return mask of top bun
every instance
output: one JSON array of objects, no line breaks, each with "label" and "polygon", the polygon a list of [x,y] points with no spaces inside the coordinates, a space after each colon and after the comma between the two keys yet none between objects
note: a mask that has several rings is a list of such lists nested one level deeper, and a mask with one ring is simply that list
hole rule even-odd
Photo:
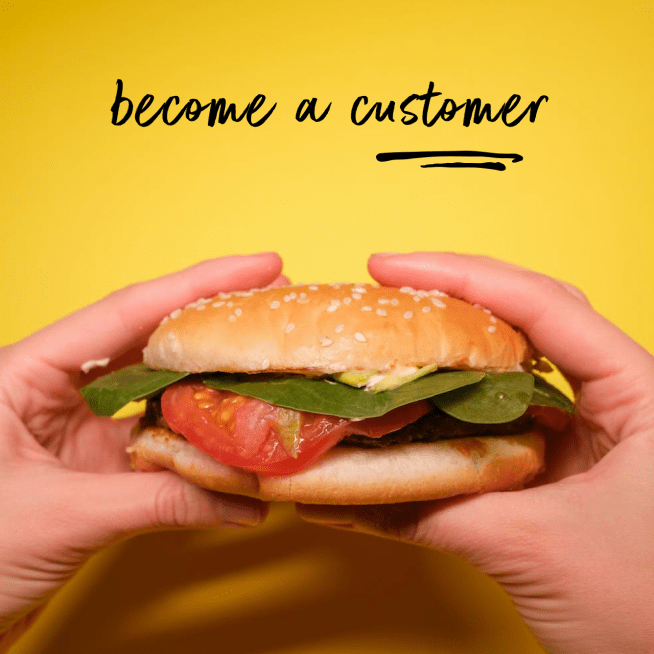
[{"label": "top bun", "polygon": [[326,374],[357,370],[389,371],[397,367],[435,365],[439,368],[475,369],[502,371],[514,369],[529,357],[530,351],[524,336],[486,310],[435,291],[420,291],[362,284],[339,284],[301,285],[222,293],[210,299],[200,299],[166,317],[151,337],[144,351],[144,362],[151,368],[193,372],[287,372]]}]

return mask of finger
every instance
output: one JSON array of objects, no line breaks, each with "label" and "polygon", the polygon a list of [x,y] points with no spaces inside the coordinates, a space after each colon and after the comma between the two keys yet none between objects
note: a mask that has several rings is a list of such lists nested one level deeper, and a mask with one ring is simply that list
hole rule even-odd
[{"label": "finger", "polygon": [[100,365],[122,355],[132,359],[130,351],[142,345],[163,317],[172,311],[200,297],[212,295],[220,291],[241,290],[268,285],[280,277],[281,259],[274,252],[248,256],[235,256],[206,261],[180,272],[125,288],[113,293],[102,300],[71,315],[24,340],[17,346],[30,356],[45,360],[54,367],[70,371],[79,370],[82,364],[95,361]]},{"label": "finger", "polygon": [[538,489],[510,493],[490,493],[474,496],[466,496],[434,501],[390,505],[348,506],[297,505],[296,510],[301,518],[314,524],[376,536],[458,554],[488,574],[499,576],[502,570],[495,566],[519,556],[518,548],[522,548],[522,553],[532,554],[548,520],[550,507],[537,495],[548,494]]},{"label": "finger", "polygon": [[268,506],[258,500],[242,496],[223,494],[206,490],[196,486],[169,471],[155,472],[129,472],[104,475],[80,474],[69,485],[76,495],[74,499],[69,498],[70,506],[62,528],[67,537],[88,548],[97,549],[119,539],[139,533],[162,530],[185,528],[214,528],[222,526],[255,526],[265,519]]},{"label": "finger", "polygon": [[422,289],[439,289],[451,295],[483,305],[508,322],[524,331],[538,351],[555,363],[566,375],[586,381],[606,377],[633,365],[652,374],[652,361],[642,348],[590,307],[572,288],[544,275],[485,257],[444,253],[414,253],[402,255],[373,255],[369,262],[369,272],[380,283],[392,286],[410,286]]}]

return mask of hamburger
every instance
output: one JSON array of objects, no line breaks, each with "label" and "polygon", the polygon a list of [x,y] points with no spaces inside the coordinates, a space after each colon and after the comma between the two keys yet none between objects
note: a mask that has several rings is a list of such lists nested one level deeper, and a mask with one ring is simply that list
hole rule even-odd
[{"label": "hamburger", "polygon": [[485,309],[435,291],[347,283],[286,286],[226,293],[198,300],[164,318],[150,338],[141,363],[100,378],[81,390],[90,406],[98,415],[111,415],[132,400],[147,399],[145,412],[134,429],[128,450],[134,469],[144,471],[171,469],[204,488],[271,500],[329,504],[376,504],[437,499],[461,494],[513,489],[523,486],[543,468],[545,433],[564,426],[573,407],[568,398],[534,372],[542,366],[523,335]]}]

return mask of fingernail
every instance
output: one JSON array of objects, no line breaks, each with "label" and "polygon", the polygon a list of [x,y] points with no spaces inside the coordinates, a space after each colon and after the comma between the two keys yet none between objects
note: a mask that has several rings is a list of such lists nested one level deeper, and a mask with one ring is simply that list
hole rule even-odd
[{"label": "fingernail", "polygon": [[353,527],[352,517],[347,509],[343,507],[334,506],[312,505],[301,505],[299,503],[296,507],[298,515],[304,520],[310,522],[327,526],[343,528],[349,528]]},{"label": "fingernail", "polygon": [[262,510],[258,503],[253,499],[251,502],[243,501],[243,497],[239,500],[230,500],[226,498],[222,500],[223,508],[223,523],[227,526],[232,526],[251,527],[256,526],[262,521]]}]

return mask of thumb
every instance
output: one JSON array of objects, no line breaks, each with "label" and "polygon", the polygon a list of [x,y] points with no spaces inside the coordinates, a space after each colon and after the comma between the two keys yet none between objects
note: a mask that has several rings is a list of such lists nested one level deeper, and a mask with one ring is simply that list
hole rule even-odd
[{"label": "thumb", "polygon": [[266,518],[267,508],[261,501],[251,498],[214,492],[200,488],[169,471],[154,472],[130,472],[100,475],[84,473],[72,484],[71,489],[76,496],[75,502],[68,500],[66,528],[72,536],[76,531],[78,543],[84,547],[95,550],[117,540],[140,533],[160,530],[184,528],[213,528],[221,526],[254,526]]}]

